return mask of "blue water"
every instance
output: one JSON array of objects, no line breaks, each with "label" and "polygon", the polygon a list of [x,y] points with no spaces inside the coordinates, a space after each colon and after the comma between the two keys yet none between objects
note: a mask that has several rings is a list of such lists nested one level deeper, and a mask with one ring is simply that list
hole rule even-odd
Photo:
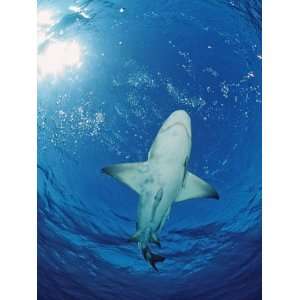
[{"label": "blue water", "polygon": [[[51,74],[39,79],[38,86],[38,296],[39,300],[147,299],[261,300],[261,1],[198,0],[180,1],[176,0],[128,1],[66,1],[39,1],[38,10],[53,10],[57,21],[46,29],[53,36],[40,46],[39,56],[55,41],[75,40],[81,47],[80,67],[67,66],[61,74]],[[196,199],[175,204],[161,235],[162,248],[155,251],[167,259],[158,265],[160,272],[156,273],[144,260],[136,245],[126,241],[134,233],[138,198],[133,191],[101,173],[101,167],[115,163],[143,161],[160,126],[170,113],[178,109],[185,109],[192,118],[193,145],[188,169],[214,185],[222,198],[218,201]],[[70,4],[82,8],[79,12],[69,10]]]}]

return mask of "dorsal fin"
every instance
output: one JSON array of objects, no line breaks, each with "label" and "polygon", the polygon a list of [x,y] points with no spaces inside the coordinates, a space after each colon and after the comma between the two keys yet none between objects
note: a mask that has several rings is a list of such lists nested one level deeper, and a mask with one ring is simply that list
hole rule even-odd
[{"label": "dorsal fin", "polygon": [[151,178],[149,179],[149,167],[147,162],[143,162],[139,163],[129,163],[117,164],[105,167],[101,170],[105,173],[115,178],[129,187],[139,194],[140,194],[144,184],[147,180],[151,180]]},{"label": "dorsal fin", "polygon": [[190,172],[187,172],[187,173],[184,180],[183,186],[178,196],[177,197],[176,202],[178,202],[190,199],[197,198],[212,198],[219,199],[219,196],[217,192],[213,187],[203,180]]}]

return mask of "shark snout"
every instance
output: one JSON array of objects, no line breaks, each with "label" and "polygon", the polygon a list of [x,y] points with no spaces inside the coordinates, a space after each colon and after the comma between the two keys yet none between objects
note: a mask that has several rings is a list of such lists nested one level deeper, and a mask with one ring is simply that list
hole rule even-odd
[{"label": "shark snout", "polygon": [[162,128],[163,129],[171,128],[172,127],[176,125],[180,125],[184,127],[190,136],[191,136],[191,120],[187,112],[183,110],[176,110],[171,114],[165,122]]}]

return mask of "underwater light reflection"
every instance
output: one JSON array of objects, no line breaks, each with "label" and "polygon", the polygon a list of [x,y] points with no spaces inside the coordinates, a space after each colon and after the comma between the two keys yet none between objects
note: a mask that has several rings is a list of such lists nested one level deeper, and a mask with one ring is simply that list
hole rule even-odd
[{"label": "underwater light reflection", "polygon": [[64,72],[66,68],[70,67],[74,67],[79,68],[81,65],[81,59],[82,53],[81,48],[78,42],[74,41],[56,41],[49,44],[49,45],[42,53],[38,55],[38,72],[39,78],[44,78],[49,75],[52,75],[56,76],[60,75]]},{"label": "underwater light reflection", "polygon": [[55,27],[58,22],[58,19],[54,12],[50,10],[39,10],[37,16],[38,22],[38,79],[40,80],[50,75],[55,77],[63,74],[66,69],[79,68],[82,64],[81,60],[82,56],[82,48],[78,42],[74,40],[65,40],[61,34],[56,32],[56,28]]},{"label": "underwater light reflection", "polygon": [[40,10],[42,11],[38,11],[37,18],[37,19],[38,26],[50,26],[54,25],[56,21],[55,22],[54,12],[53,12],[49,10]]}]

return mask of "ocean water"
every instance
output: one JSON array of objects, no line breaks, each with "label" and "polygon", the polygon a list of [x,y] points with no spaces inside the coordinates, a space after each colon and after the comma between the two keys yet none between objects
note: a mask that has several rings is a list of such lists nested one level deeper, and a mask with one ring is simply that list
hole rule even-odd
[{"label": "ocean water", "polygon": [[[45,1],[38,1],[38,208],[38,300],[146,299],[194,300],[261,300],[261,11],[261,1],[211,0],[96,1]],[[192,151],[188,169],[213,184],[220,194],[221,200],[195,199],[175,204],[161,235],[162,248],[154,251],[166,257],[165,262],[158,264],[158,274],[145,262],[136,244],[126,241],[135,231],[138,196],[127,187],[101,173],[101,167],[116,163],[142,161],[146,159],[148,151],[158,130],[166,118],[176,109],[185,109],[192,119]]]}]

